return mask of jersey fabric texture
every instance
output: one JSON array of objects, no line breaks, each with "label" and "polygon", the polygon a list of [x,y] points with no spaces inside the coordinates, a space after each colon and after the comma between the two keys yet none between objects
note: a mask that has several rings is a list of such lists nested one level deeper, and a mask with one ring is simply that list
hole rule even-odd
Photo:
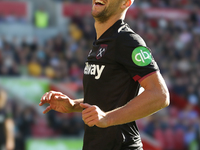
[{"label": "jersey fabric texture", "polygon": [[[117,108],[124,105],[132,99],[137,96],[140,86],[140,81],[149,75],[159,70],[157,65],[152,56],[149,48],[147,48],[145,43],[141,37],[131,30],[129,26],[122,20],[119,20],[105,32],[103,34],[99,39],[94,41],[92,51],[91,49],[89,53],[86,62],[84,70],[83,82],[84,92],[84,102],[89,104],[98,106],[102,110],[106,112]],[[83,150],[142,150],[142,144],[138,129],[136,125],[135,121],[129,123],[121,125],[113,126],[106,128],[90,127],[85,124],[85,130],[84,139]]]}]

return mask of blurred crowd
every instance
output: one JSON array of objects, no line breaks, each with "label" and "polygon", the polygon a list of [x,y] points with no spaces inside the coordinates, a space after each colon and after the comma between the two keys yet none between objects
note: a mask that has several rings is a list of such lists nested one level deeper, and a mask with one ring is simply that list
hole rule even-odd
[{"label": "blurred crowd", "polygon": [[199,149],[200,133],[199,131],[200,127],[200,118],[198,112],[193,108],[196,106],[200,106],[200,83],[198,79],[200,78],[199,66],[200,60],[200,42],[200,14],[193,11],[191,11],[190,16],[187,20],[177,20],[153,19],[149,19],[144,15],[140,14],[140,15],[135,21],[131,18],[127,18],[127,21],[130,25],[134,31],[135,31],[145,39],[147,46],[151,48],[153,55],[159,66],[161,72],[164,77],[171,92],[174,92],[181,97],[188,101],[188,105],[182,110],[181,110],[176,107],[170,106],[166,110],[156,114],[146,119],[147,118],[140,120],[141,128],[144,132],[158,140],[167,150],[188,150]]},{"label": "blurred crowd", "polygon": [[[56,36],[49,39],[43,43],[37,40],[37,37],[28,38],[26,37],[23,38],[15,37],[9,41],[6,37],[1,37],[0,42],[0,77],[14,77],[31,76],[41,78],[48,78],[55,82],[65,82],[70,81],[76,83],[80,88],[78,92],[82,93],[82,79],[84,63],[94,37],[94,32],[93,23],[90,18],[85,18],[89,24],[84,23],[75,15],[70,26],[70,32],[65,35],[59,34]],[[26,140],[30,137],[55,137],[78,136],[82,137],[83,131],[83,122],[81,118],[81,114],[63,114],[51,111],[46,115],[42,116],[38,114],[36,107],[33,105],[23,106],[19,100],[15,99],[10,99],[9,103],[6,109],[11,110],[13,119],[15,123],[15,137],[16,141],[15,148],[17,150],[26,150]]]},{"label": "blurred crowd", "polygon": [[[87,54],[90,49],[94,34],[93,24],[87,21],[87,18],[85,18],[86,23],[82,22],[76,15],[72,20],[72,24],[68,27],[70,32],[65,35],[59,34],[56,36],[48,39],[43,43],[37,40],[37,37],[29,38],[24,37],[24,38],[13,37],[13,39],[9,41],[4,37],[1,37],[0,42],[0,76],[25,76],[46,77],[55,80],[62,81],[69,80],[69,78],[74,81],[80,82],[82,79],[82,75],[84,64]],[[89,20],[92,18],[88,18]]]},{"label": "blurred crowd", "polygon": [[172,106],[171,106],[161,111],[160,112],[148,117],[147,118],[138,120],[137,122],[139,129],[151,137],[155,139],[160,143],[163,148],[163,150],[198,150],[200,147],[199,143],[200,139],[200,122],[199,115],[194,109],[194,105],[190,104],[185,108],[181,110],[176,107]]},{"label": "blurred crowd", "polygon": [[127,21],[130,25],[134,31],[135,31],[145,39],[147,46],[151,48],[154,57],[157,62],[169,88],[179,95],[188,99],[190,103],[194,104],[199,105],[200,90],[199,81],[200,74],[199,70],[200,54],[199,48],[200,50],[200,14],[195,14],[191,13],[189,18],[186,20],[173,20],[171,21],[163,19],[148,19],[141,13],[139,17],[135,20],[131,18],[127,18]]},{"label": "blurred crowd", "polygon": [[15,23],[20,23],[24,24],[28,23],[28,22],[25,17],[19,15],[15,13],[12,13],[8,15],[4,15],[3,13],[0,13],[0,25],[2,23],[6,23],[10,24]]},{"label": "blurred crowd", "polygon": [[[26,150],[27,146],[26,141],[30,138],[53,138],[58,137],[62,138],[71,137],[82,137],[83,133],[83,129],[84,125],[81,118],[81,114],[77,113],[71,114],[64,114],[53,111],[50,111],[47,115],[43,115],[39,114],[37,110],[35,105],[28,105],[24,104],[24,105],[20,104],[16,99],[10,98],[9,98],[4,108],[0,108],[0,117],[2,117],[2,112],[5,112],[5,117],[13,120],[14,124],[14,129],[10,129],[12,133],[14,131],[15,146],[15,150]],[[7,142],[8,138],[6,138],[8,135],[5,123],[5,127],[2,127],[3,123],[1,119],[0,121],[0,131],[5,128],[5,137],[4,137],[1,132],[0,145],[0,149],[1,147],[2,141]]]},{"label": "blurred crowd", "polygon": [[[198,7],[200,5],[200,1],[198,0],[172,0],[174,1],[166,0],[142,0],[144,1],[135,0],[133,6],[146,8],[151,7],[161,7],[168,8],[166,7],[173,8],[179,8],[183,9],[184,8],[189,9],[193,9],[194,7]],[[91,0],[53,0],[55,1],[64,2],[62,1],[66,2],[70,2],[87,3],[91,3]]]},{"label": "blurred crowd", "polygon": [[135,0],[135,5],[141,7],[155,7],[164,8],[162,7],[167,8],[167,7],[170,8],[177,8],[186,9],[190,9],[194,7],[199,6],[200,2],[197,0],[176,0],[172,1],[168,0],[149,0],[139,1]]},{"label": "blurred crowd", "polygon": [[[165,0],[146,0],[142,1],[136,1],[136,6],[145,7],[169,7],[194,9],[190,12],[190,17],[186,20],[151,19],[146,17],[142,10],[137,18],[127,17],[126,21],[134,31],[140,35],[146,42],[148,47],[151,48],[154,57],[157,62],[170,90],[174,92],[181,97],[189,101],[186,108],[182,110],[172,106],[150,117],[138,121],[138,125],[141,130],[162,143],[166,150],[179,150],[200,148],[198,144],[200,134],[199,130],[200,124],[200,119],[199,115],[192,107],[200,105],[200,80],[199,82],[200,74],[200,14],[196,13],[196,6],[200,6],[200,0],[175,0],[171,1]],[[32,76],[42,78],[48,78],[54,81],[61,82],[71,81],[78,84],[82,90],[82,79],[84,63],[91,47],[95,36],[95,31],[93,25],[93,19],[89,16],[80,17],[78,14],[71,18],[71,22],[69,26],[69,33],[61,33],[54,37],[51,37],[44,42],[39,41],[37,37],[27,38],[12,37],[13,39],[9,40],[2,36],[0,40],[0,76]],[[44,131],[38,131],[38,126],[45,130],[48,126],[50,128],[44,133],[51,136],[81,135],[83,130],[83,124],[81,120],[81,116],[77,114],[67,114],[63,115],[52,111],[47,114],[47,122],[42,122],[34,107],[32,106],[23,109],[17,104],[12,103],[15,107],[14,116],[14,120],[16,124],[16,135],[23,145],[24,139],[31,136],[42,136]],[[82,0],[73,0],[73,2],[79,2]],[[171,139],[176,136],[176,141]],[[20,147],[20,141],[18,143],[21,150],[23,146]]]}]

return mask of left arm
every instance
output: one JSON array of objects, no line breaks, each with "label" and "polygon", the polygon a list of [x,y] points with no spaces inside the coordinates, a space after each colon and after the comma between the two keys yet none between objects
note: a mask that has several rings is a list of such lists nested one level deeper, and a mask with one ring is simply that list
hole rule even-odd
[{"label": "left arm", "polygon": [[82,111],[82,117],[85,123],[89,126],[93,126],[95,125],[102,128],[116,125],[123,124],[134,121],[141,118],[148,116],[169,105],[169,93],[167,87],[163,78],[160,73],[161,72],[157,72],[153,74],[141,81],[141,85],[145,90],[144,92],[130,101],[125,105],[123,106],[108,112],[104,112],[100,110],[97,106],[93,106],[88,104],[81,104],[80,103],[81,107],[86,108],[86,109]]},{"label": "left arm", "polygon": [[5,123],[6,135],[6,150],[14,150],[15,145],[14,136],[14,124],[13,120],[9,118],[10,119],[6,119]]}]

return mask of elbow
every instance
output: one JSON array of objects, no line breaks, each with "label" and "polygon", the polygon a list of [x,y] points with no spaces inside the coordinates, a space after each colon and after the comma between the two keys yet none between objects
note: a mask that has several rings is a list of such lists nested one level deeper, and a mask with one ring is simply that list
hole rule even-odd
[{"label": "elbow", "polygon": [[160,107],[161,109],[166,107],[170,105],[170,95],[168,91],[161,93],[158,100],[159,100],[160,104]]},{"label": "elbow", "polygon": [[164,101],[163,104],[163,108],[168,107],[170,104],[170,98],[169,93],[168,93],[163,100]]}]

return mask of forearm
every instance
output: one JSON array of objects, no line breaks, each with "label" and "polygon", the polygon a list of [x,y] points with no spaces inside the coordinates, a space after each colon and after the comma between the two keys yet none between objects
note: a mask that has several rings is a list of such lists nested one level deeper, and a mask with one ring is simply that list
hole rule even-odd
[{"label": "forearm", "polygon": [[80,108],[80,103],[83,103],[83,98],[79,99],[76,99],[72,101],[74,102],[73,105],[73,112],[80,112],[84,109],[81,107]]},{"label": "forearm", "polygon": [[138,96],[133,99],[128,103],[124,106],[116,109],[112,111],[106,113],[108,118],[108,126],[123,124],[134,121],[136,120],[150,115],[167,106],[168,106],[169,97],[167,95],[169,94],[158,94],[159,92],[145,90],[142,94]]},{"label": "forearm", "polygon": [[6,149],[10,150],[14,150],[15,143],[14,140],[14,124],[12,119],[7,119],[6,122],[5,126],[6,124]]},{"label": "forearm", "polygon": [[143,93],[133,99],[125,105],[121,107],[108,112],[103,112],[98,106],[85,103],[86,104],[80,104],[82,108],[86,108],[82,111],[82,118],[85,123],[86,124],[90,127],[91,127],[95,125],[102,128],[128,123],[147,116],[152,114],[161,109],[169,105],[169,93],[166,85],[160,73],[161,72],[155,72],[155,73],[147,77],[141,81],[140,80],[140,84],[145,90]]}]

